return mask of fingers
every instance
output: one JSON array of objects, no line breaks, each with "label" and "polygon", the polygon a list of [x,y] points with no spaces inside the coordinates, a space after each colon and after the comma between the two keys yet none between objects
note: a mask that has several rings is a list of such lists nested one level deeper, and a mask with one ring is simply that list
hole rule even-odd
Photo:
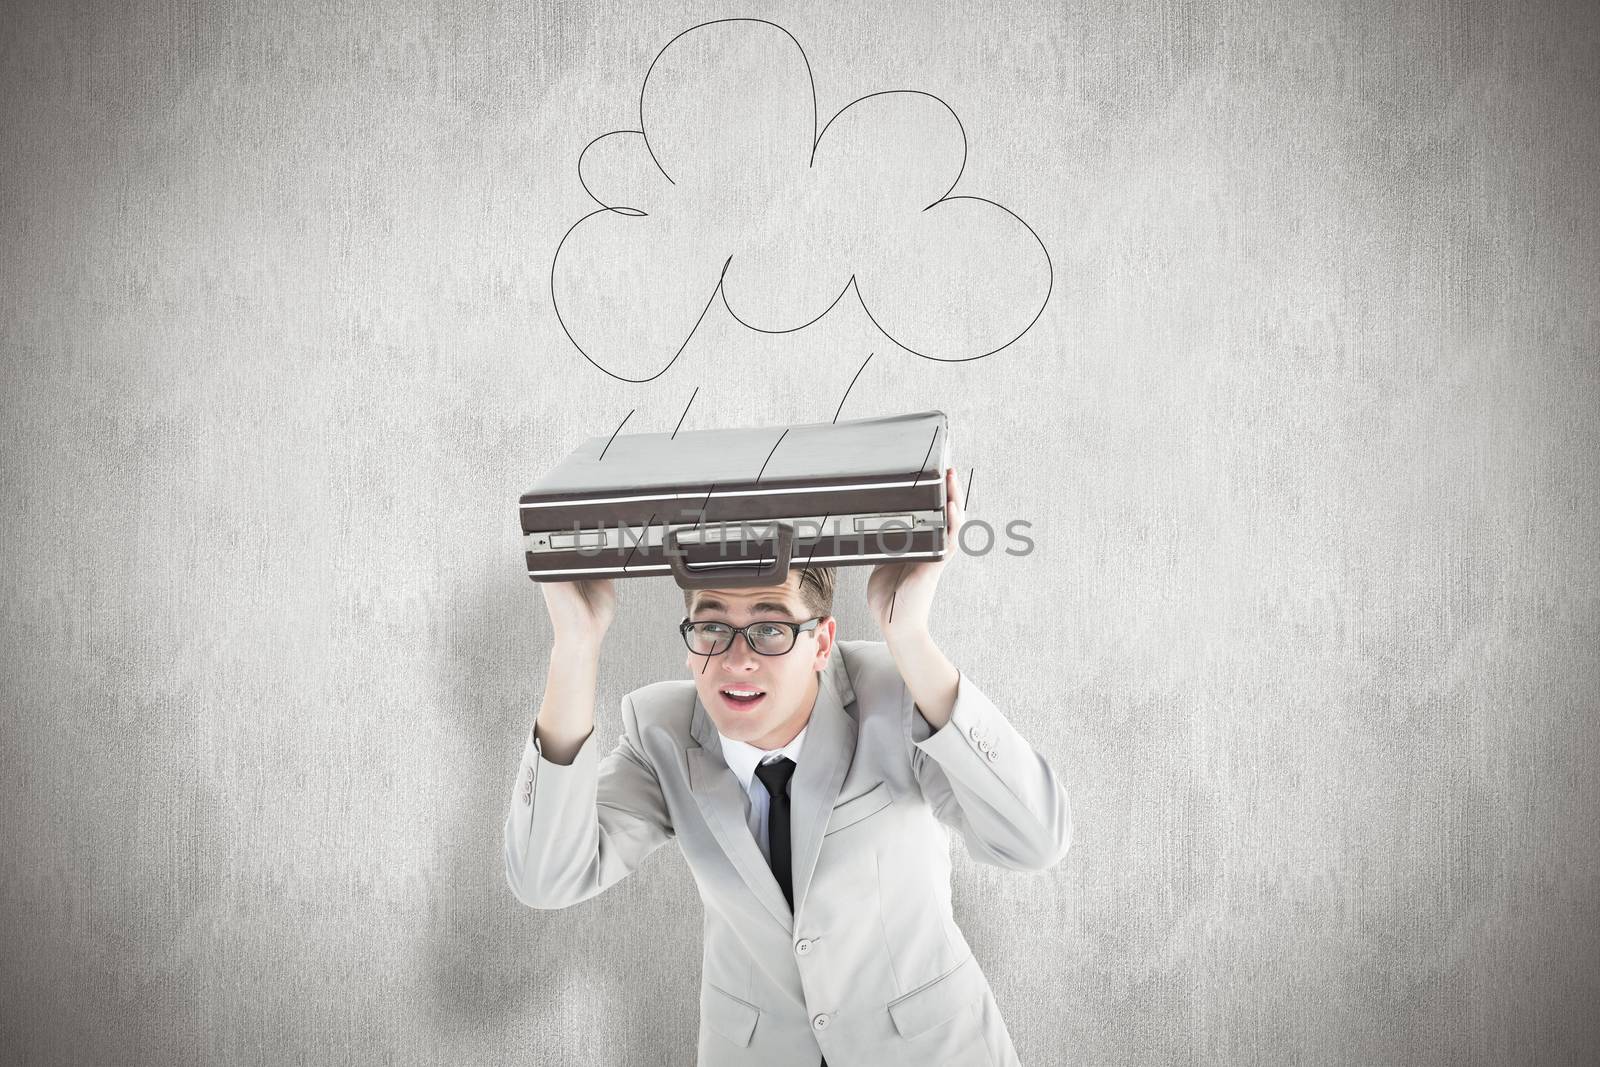
[{"label": "fingers", "polygon": [[946,468],[947,498],[947,537],[954,540],[964,519],[964,503],[961,499],[955,467]]}]

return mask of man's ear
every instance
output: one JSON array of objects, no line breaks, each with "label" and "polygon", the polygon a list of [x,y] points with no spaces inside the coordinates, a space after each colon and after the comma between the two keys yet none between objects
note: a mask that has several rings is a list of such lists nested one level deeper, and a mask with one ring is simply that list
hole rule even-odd
[{"label": "man's ear", "polygon": [[817,640],[817,650],[812,668],[819,671],[824,669],[829,658],[835,641],[837,624],[835,619],[831,614],[823,618],[814,630]]}]

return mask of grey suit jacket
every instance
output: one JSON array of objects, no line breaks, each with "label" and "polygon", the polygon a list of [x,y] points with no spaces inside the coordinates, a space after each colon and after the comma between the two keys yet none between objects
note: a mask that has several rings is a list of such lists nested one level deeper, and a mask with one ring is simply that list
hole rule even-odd
[{"label": "grey suit jacket", "polygon": [[791,788],[793,912],[746,824],[748,798],[722,757],[718,735],[690,679],[662,681],[634,690],[623,699],[621,740],[601,759],[593,732],[568,766],[549,762],[530,731],[504,826],[505,873],[517,899],[535,909],[563,908],[591,898],[631,873],[651,851],[675,836],[699,888],[705,910],[698,1060],[701,1067],[759,1064],[770,1067],[867,1067],[902,1063],[930,1067],[998,1067],[1020,1063],[985,976],[951,913],[949,827],[980,861],[1020,871],[1041,871],[1059,863],[1070,846],[1071,820],[1067,792],[1047,762],[963,673],[950,722],[936,732],[924,721],[883,642],[839,641],[823,674]]}]

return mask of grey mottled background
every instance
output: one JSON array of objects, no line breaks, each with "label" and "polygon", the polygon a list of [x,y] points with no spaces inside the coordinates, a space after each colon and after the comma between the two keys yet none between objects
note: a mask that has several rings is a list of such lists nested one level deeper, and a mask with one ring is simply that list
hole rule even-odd
[{"label": "grey mottled background", "polygon": [[[1312,3],[450,5],[366,3],[8,3],[0,17],[0,532],[0,1048],[7,1063],[691,1063],[702,908],[674,846],[605,895],[563,913],[523,909],[504,884],[499,835],[523,736],[542,688],[548,629],[538,588],[522,574],[515,497],[582,437],[671,428],[698,387],[685,427],[826,420],[868,351],[847,415],[944,408],[976,519],[1032,521],[1035,555],[962,557],[946,572],[936,636],[1069,779],[1078,832],[1063,867],[1031,877],[973,864],[957,844],[956,908],[1029,1064],[1581,1064],[1600,1051],[1600,732],[1597,531],[1600,14],[1592,4]],[[1005,202],[1034,225],[1054,256],[1056,292],[1034,331],[997,357],[944,366],[897,354],[845,306],[801,334],[765,337],[711,315],[678,365],[647,387],[608,380],[571,350],[549,307],[549,254],[585,206],[576,154],[598,132],[632,125],[644,67],[674,33],[729,14],[776,17],[808,50],[824,118],[863,93],[904,86],[939,93],[962,117],[972,148],[962,187]],[[603,676],[599,730],[613,741],[624,691],[683,671],[669,581],[627,581]],[[840,593],[844,636],[874,636],[855,569]]]}]

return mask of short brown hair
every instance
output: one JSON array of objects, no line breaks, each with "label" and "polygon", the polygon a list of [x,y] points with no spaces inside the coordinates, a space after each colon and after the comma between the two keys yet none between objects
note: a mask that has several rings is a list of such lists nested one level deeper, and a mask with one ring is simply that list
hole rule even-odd
[{"label": "short brown hair", "polygon": [[[791,574],[798,572],[799,580],[797,594],[809,617],[819,616],[827,617],[832,615],[833,600],[836,583],[835,568],[830,566],[798,566],[791,568]],[[695,589],[684,589],[685,610],[691,610]]]}]

